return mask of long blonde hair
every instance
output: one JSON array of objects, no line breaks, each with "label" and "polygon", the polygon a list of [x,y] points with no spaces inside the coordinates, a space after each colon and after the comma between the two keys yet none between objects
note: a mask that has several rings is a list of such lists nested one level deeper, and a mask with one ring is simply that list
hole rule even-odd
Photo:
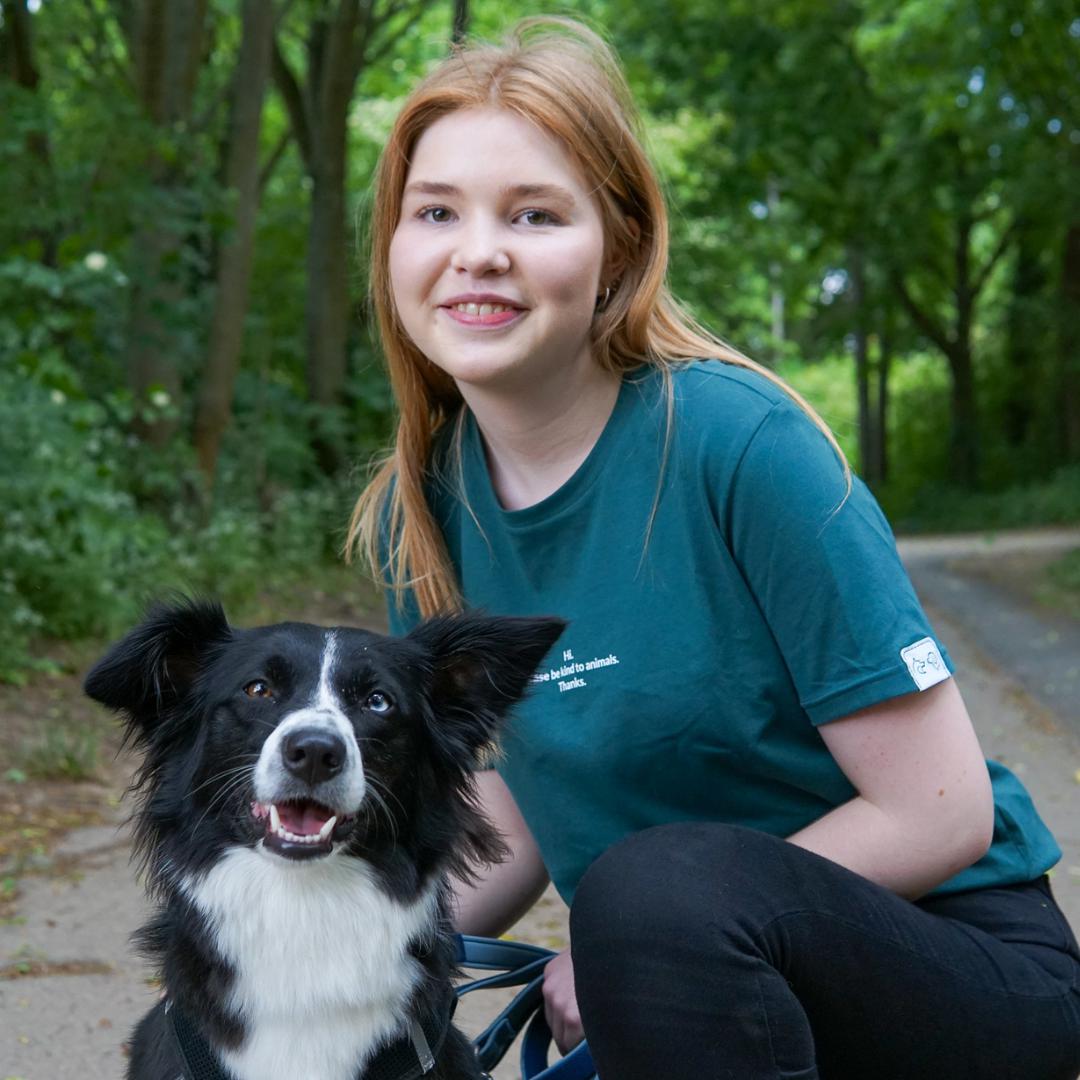
[{"label": "long blonde hair", "polygon": [[709,356],[752,369],[781,386],[814,420],[843,459],[834,437],[809,404],[773,374],[702,328],[679,304],[667,288],[668,218],[661,187],[642,145],[638,116],[616,56],[598,34],[572,19],[536,16],[519,22],[501,45],[477,44],[458,48],[410,94],[394,124],[376,169],[371,218],[371,294],[399,417],[393,449],[378,465],[354,507],[345,546],[346,554],[363,556],[386,587],[411,590],[421,616],[460,608],[462,599],[444,541],[425,496],[434,436],[462,407],[462,399],[452,379],[426,359],[407,335],[396,310],[389,272],[389,249],[399,218],[412,151],[423,132],[441,117],[460,109],[491,106],[508,110],[531,121],[562,143],[598,200],[605,237],[605,255],[622,273],[592,323],[593,354],[602,369],[620,374],[646,363],[660,367],[667,381],[670,419],[670,369],[676,362]]}]

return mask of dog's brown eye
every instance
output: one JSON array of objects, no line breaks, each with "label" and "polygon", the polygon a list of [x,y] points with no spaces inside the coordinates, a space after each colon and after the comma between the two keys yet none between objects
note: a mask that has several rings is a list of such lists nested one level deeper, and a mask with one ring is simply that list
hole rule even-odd
[{"label": "dog's brown eye", "polygon": [[243,690],[248,697],[257,698],[267,698],[272,697],[272,691],[269,684],[263,680],[254,680],[246,685]]},{"label": "dog's brown eye", "polygon": [[387,713],[392,707],[392,701],[388,696],[379,691],[375,691],[367,696],[365,703],[365,707],[376,713]]}]

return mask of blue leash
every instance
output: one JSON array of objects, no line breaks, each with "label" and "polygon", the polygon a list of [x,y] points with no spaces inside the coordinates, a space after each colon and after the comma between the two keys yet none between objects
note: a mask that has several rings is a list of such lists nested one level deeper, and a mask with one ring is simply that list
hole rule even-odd
[{"label": "blue leash", "polygon": [[457,935],[458,963],[466,967],[498,972],[460,985],[455,989],[458,998],[476,990],[518,986],[523,987],[512,1000],[472,1042],[482,1069],[491,1070],[502,1059],[518,1034],[524,1029],[520,1060],[522,1080],[595,1080],[596,1072],[586,1044],[582,1042],[564,1057],[549,1066],[548,1056],[553,1037],[544,1016],[542,991],[544,968],[555,953],[550,950],[527,943]]}]

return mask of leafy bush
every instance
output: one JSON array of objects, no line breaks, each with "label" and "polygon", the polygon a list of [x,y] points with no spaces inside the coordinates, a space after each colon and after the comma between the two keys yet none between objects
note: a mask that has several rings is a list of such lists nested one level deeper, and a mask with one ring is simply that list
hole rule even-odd
[{"label": "leafy bush", "polygon": [[234,469],[214,508],[205,508],[190,494],[198,488],[190,478],[190,453],[171,448],[167,458],[146,448],[126,434],[124,399],[111,398],[112,407],[69,394],[19,369],[0,372],[0,459],[8,465],[0,475],[0,502],[4,516],[0,540],[0,678],[11,680],[35,664],[30,644],[38,634],[67,639],[114,635],[135,621],[149,599],[171,589],[214,593],[236,608],[268,583],[300,578],[335,556],[349,502],[348,494],[327,483],[271,494],[244,483]]},{"label": "leafy bush", "polygon": [[905,517],[897,519],[896,525],[907,531],[962,531],[989,530],[1073,523],[1080,521],[1080,465],[1061,467],[1048,479],[1040,483],[1023,483],[999,492],[966,492],[945,486],[926,486],[921,490],[917,502]]}]

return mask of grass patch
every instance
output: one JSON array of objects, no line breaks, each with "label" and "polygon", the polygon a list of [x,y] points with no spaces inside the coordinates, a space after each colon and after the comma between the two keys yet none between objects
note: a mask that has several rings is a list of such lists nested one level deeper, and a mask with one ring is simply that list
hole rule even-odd
[{"label": "grass patch", "polygon": [[23,743],[17,756],[16,768],[30,778],[42,780],[64,780],[71,781],[92,779],[97,776],[101,760],[102,738],[100,730],[94,725],[72,722],[57,723],[51,722],[46,725],[40,736]]},{"label": "grass patch", "polygon": [[1080,620],[1080,549],[1078,547],[1047,567],[1037,588],[1037,597],[1040,603]]}]

